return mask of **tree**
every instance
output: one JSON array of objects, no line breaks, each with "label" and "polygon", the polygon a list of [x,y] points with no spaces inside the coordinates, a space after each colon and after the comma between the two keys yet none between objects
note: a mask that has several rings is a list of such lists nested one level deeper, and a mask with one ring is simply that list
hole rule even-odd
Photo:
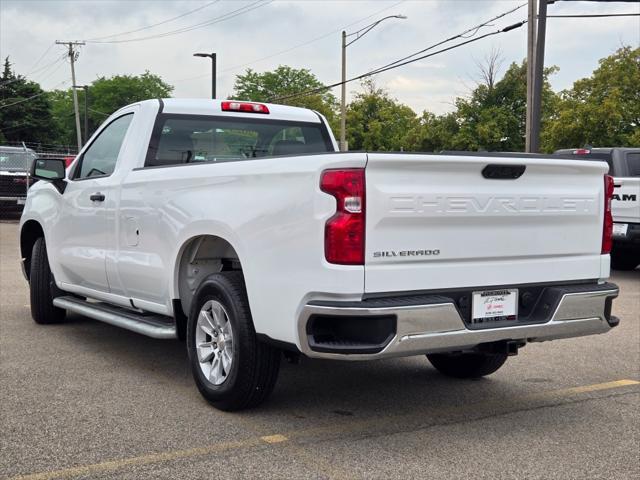
[{"label": "tree", "polygon": [[37,83],[26,80],[23,76],[15,74],[8,57],[6,57],[2,75],[0,79],[0,142],[39,142],[48,143],[54,140],[56,133],[51,120],[50,105],[47,95]]},{"label": "tree", "polygon": [[406,147],[408,150],[422,152],[436,152],[444,150],[452,149],[453,139],[460,129],[455,112],[438,116],[428,111],[424,111],[417,124],[407,134],[405,138]]},{"label": "tree", "polygon": [[[147,71],[143,74],[138,76],[128,75],[120,75],[108,78],[100,77],[89,86],[89,133],[93,132],[111,113],[129,104],[148,99],[169,97],[174,88],[165,82],[158,76]],[[48,93],[52,106],[53,120],[59,133],[62,142],[74,144],[75,140],[75,122],[71,89],[64,91],[59,90]],[[78,99],[81,115],[83,115],[84,91],[78,90]]]},{"label": "tree", "polygon": [[237,76],[235,81],[233,94],[231,98],[241,100],[246,100],[258,102],[271,102],[307,108],[317,111],[325,116],[333,128],[337,126],[337,118],[336,114],[337,102],[334,96],[328,90],[317,93],[285,99],[279,99],[282,97],[320,88],[324,86],[309,69],[298,69],[282,65],[272,71],[259,73],[251,69],[247,69],[245,73]]},{"label": "tree", "polygon": [[611,55],[599,61],[599,66],[590,77],[576,81],[571,89],[561,92],[557,113],[543,132],[543,146],[546,151],[552,151],[556,149],[578,147],[588,144],[595,146],[640,146],[640,48],[633,49],[628,46],[621,48]]},{"label": "tree", "polygon": [[[478,86],[468,99],[460,98],[456,100],[458,122],[461,128],[453,140],[452,148],[468,150],[509,151],[524,151],[526,118],[526,61],[520,64],[512,63],[501,80],[495,83],[485,83]],[[556,99],[548,81],[548,76],[556,71],[555,66],[545,69],[542,97],[542,123],[543,127],[553,113]]]},{"label": "tree", "polygon": [[407,134],[415,129],[419,124],[415,112],[409,107],[390,97],[384,89],[377,88],[373,80],[367,79],[362,82],[364,92],[356,94],[355,98],[347,107],[347,128],[346,134],[350,150],[365,150],[396,151],[408,149],[413,143]]},{"label": "tree", "polygon": [[146,71],[141,75],[137,76],[129,75],[119,75],[108,78],[101,77],[93,81],[89,89],[89,94],[91,102],[91,112],[90,116],[96,120],[104,120],[104,114],[109,115],[120,108],[129,104],[144,100],[158,98],[165,98],[170,96],[174,87],[166,83],[157,75]]}]

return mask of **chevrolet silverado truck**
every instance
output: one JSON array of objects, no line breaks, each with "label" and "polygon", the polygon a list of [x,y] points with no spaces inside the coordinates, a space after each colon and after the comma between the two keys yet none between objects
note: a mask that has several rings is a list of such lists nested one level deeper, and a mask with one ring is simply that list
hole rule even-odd
[{"label": "chevrolet silverado truck", "polygon": [[100,127],[67,169],[61,161],[36,159],[32,175],[40,180],[30,188],[20,226],[20,246],[24,271],[30,286],[32,318],[39,324],[59,322],[72,312],[159,339],[184,338],[195,383],[205,399],[222,410],[237,410],[261,404],[274,388],[282,356],[293,361],[301,356],[352,361],[424,354],[441,373],[458,378],[481,377],[495,372],[524,344],[608,332],[619,322],[610,312],[619,288],[608,282],[612,233],[611,200],[614,185],[605,162],[520,154],[432,154],[340,152],[324,117],[311,110],[278,105],[235,101],[167,99],[142,101],[117,111]]},{"label": "chevrolet silverado truck", "polygon": [[586,160],[605,161],[609,166],[609,173],[613,176],[614,184],[614,191],[612,199],[613,232],[613,245],[611,255],[611,267],[618,270],[634,270],[640,263],[640,148],[589,148],[558,150],[556,154],[567,155],[575,155]]}]

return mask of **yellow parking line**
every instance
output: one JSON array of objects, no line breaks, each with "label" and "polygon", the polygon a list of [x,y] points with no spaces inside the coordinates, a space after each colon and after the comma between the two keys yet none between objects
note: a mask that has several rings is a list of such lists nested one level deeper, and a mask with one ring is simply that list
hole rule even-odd
[{"label": "yellow parking line", "polygon": [[265,436],[261,437],[261,440],[267,443],[271,444],[284,442],[288,440],[289,439],[285,436],[280,434],[276,434],[276,435]]},{"label": "yellow parking line", "polygon": [[584,386],[576,387],[549,392],[549,394],[556,395],[572,395],[616,388],[627,386],[640,384],[640,381],[626,379],[614,381]]},{"label": "yellow parking line", "polygon": [[[16,476],[9,480],[50,480],[58,478],[65,478],[111,471],[130,466],[137,466],[164,462],[205,455],[216,452],[237,450],[238,449],[255,447],[260,445],[286,442],[292,437],[299,439],[307,435],[318,434],[323,432],[330,433],[346,432],[358,427],[373,424],[380,425],[385,422],[380,418],[374,419],[358,420],[328,427],[313,427],[296,431],[286,432],[288,436],[277,434],[250,438],[241,441],[223,442],[203,447],[149,454],[139,456],[107,461],[52,471]],[[552,396],[568,396],[597,391],[607,390],[629,386],[640,385],[640,381],[625,379],[615,381],[551,391],[526,396],[522,399]],[[492,404],[492,401],[483,403]]]},{"label": "yellow parking line", "polygon": [[58,478],[65,478],[104,472],[116,470],[128,466],[137,466],[163,462],[204,455],[222,451],[231,450],[259,445],[260,439],[249,439],[244,441],[228,442],[224,442],[204,447],[200,447],[183,450],[177,450],[107,461],[98,463],[39,473],[13,477],[11,480],[48,480]]}]

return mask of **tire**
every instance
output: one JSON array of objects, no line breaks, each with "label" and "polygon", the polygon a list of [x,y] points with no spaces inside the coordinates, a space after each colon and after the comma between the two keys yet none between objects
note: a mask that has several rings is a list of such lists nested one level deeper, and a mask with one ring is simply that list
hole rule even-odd
[{"label": "tire", "polygon": [[611,253],[611,268],[617,270],[627,271],[634,270],[640,263],[640,256],[630,252],[624,253]]},{"label": "tire", "polygon": [[[247,298],[244,280],[241,272],[234,271],[214,274],[206,278],[197,289],[192,305],[188,321],[186,338],[189,361],[194,379],[200,392],[207,401],[218,409],[226,411],[235,411],[255,407],[265,401],[275,387],[280,365],[280,351],[268,345],[258,341],[253,324]],[[208,314],[201,317],[203,310]],[[231,347],[229,352],[229,339],[231,339]]]},{"label": "tire", "polygon": [[507,354],[499,353],[463,353],[457,354],[443,353],[441,354],[430,354],[426,355],[431,364],[441,373],[447,376],[458,378],[477,378],[492,374],[505,364],[507,358]]},{"label": "tire", "polygon": [[49,265],[47,254],[46,246],[44,238],[39,237],[33,245],[30,267],[30,305],[32,318],[38,324],[50,324],[62,322],[66,316],[66,310],[54,306],[53,303],[54,294],[57,290]]}]

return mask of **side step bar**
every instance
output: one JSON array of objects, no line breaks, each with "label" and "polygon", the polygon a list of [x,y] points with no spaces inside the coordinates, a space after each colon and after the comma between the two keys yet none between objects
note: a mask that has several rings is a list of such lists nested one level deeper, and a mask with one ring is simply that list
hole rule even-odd
[{"label": "side step bar", "polygon": [[71,296],[62,296],[54,299],[53,304],[57,307],[72,311],[90,318],[132,331],[146,336],[158,339],[173,339],[177,338],[177,334],[176,325],[172,318],[158,315],[140,314],[127,309],[102,303],[96,303],[90,302]]}]

